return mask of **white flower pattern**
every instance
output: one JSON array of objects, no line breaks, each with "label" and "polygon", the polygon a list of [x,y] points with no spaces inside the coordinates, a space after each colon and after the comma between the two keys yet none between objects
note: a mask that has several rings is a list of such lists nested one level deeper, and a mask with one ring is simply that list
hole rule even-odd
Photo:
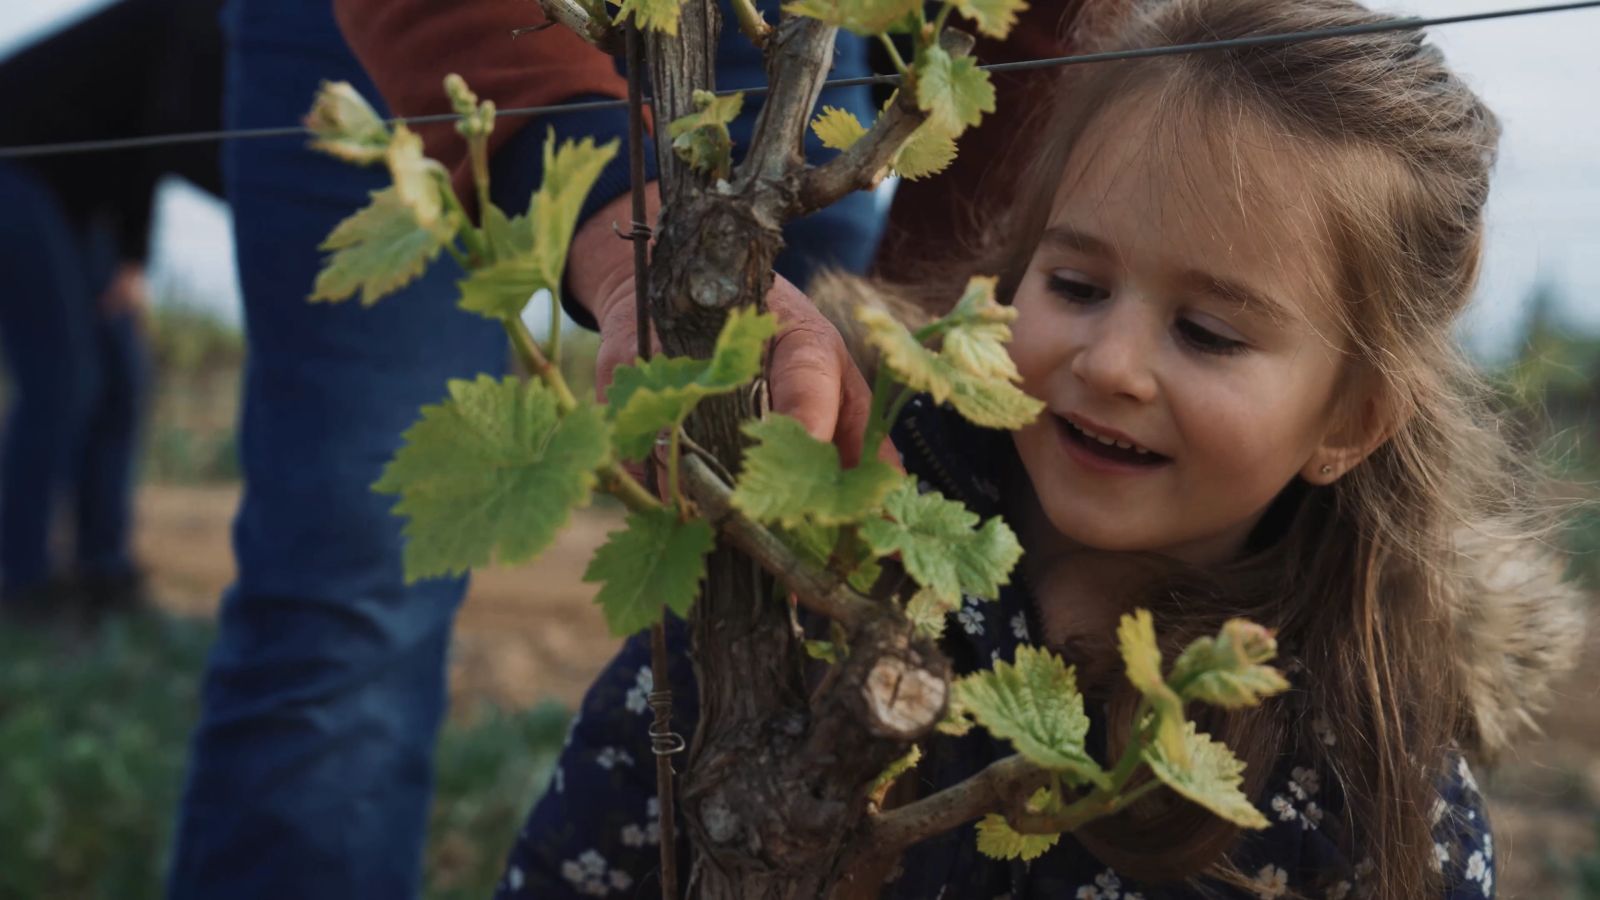
[{"label": "white flower pattern", "polygon": [[1285,895],[1288,890],[1288,873],[1283,869],[1274,865],[1268,864],[1260,869],[1253,880],[1252,886],[1260,900],[1277,900]]},{"label": "white flower pattern", "polygon": [[635,713],[642,714],[648,710],[648,696],[654,689],[652,671],[648,664],[640,667],[635,678],[635,685],[628,690],[625,700],[625,705],[628,710]]}]

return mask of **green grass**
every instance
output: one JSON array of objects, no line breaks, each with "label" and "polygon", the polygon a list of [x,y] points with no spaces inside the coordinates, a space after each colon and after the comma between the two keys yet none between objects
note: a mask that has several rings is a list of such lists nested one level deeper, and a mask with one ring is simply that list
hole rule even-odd
[{"label": "green grass", "polygon": [[[198,706],[199,679],[213,631],[208,622],[145,615],[112,620],[93,638],[0,625],[0,896],[46,900],[140,900],[159,897],[190,732]],[[485,710],[468,723],[448,725],[441,737],[437,761],[437,791],[427,852],[427,897],[434,900],[489,896],[522,818],[542,788],[558,751],[569,715],[553,704],[517,714]]]}]

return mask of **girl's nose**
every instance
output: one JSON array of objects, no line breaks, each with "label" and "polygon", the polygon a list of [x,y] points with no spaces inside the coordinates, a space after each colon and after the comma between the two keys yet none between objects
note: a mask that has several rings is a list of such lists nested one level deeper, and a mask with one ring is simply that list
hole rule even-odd
[{"label": "girl's nose", "polygon": [[1089,388],[1105,396],[1118,397],[1144,403],[1155,399],[1157,386],[1153,365],[1157,342],[1150,338],[1151,324],[1143,321],[1135,304],[1126,301],[1113,304],[1089,327],[1080,331],[1086,341],[1076,351],[1070,365],[1070,371]]}]

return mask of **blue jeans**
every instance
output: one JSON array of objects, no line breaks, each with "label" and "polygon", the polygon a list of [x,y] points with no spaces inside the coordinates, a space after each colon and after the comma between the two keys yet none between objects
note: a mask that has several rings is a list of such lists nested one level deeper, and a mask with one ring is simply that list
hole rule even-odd
[{"label": "blue jeans", "polygon": [[57,515],[70,496],[74,507],[75,561],[79,569],[103,575],[117,575],[131,568],[128,545],[135,446],[147,377],[147,354],[137,321],[130,315],[106,317],[96,303],[115,266],[115,252],[106,233],[70,226],[53,193],[25,168],[0,161],[0,342],[13,391],[0,454],[0,581],[7,593],[39,584],[54,573],[49,542]]},{"label": "blue jeans", "polygon": [[[455,308],[458,268],[444,256],[420,280],[371,308],[305,302],[321,259],[316,246],[336,223],[365,203],[384,176],[312,153],[295,138],[235,141],[224,146],[224,181],[233,212],[249,349],[240,440],[246,492],[233,529],[239,581],[224,596],[218,640],[209,661],[169,878],[170,898],[400,899],[416,895],[431,786],[432,750],[444,708],[446,653],[465,579],[403,583],[400,520],[389,513],[394,499],[369,490],[423,404],[441,399],[447,379],[504,371],[507,345],[499,326]],[[236,0],[228,12],[229,62],[225,119],[231,129],[297,122],[322,79],[349,80],[369,99],[378,96],[339,36],[326,0]],[[879,230],[866,197],[807,226],[846,264],[864,268]],[[496,158],[497,195],[526,202],[545,122],[523,130]],[[559,132],[623,132],[625,119],[613,113],[604,120],[552,117]]]}]

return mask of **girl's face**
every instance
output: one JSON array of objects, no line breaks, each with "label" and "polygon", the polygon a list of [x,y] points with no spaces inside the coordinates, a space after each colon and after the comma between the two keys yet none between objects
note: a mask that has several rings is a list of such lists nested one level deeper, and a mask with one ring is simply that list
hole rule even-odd
[{"label": "girl's face", "polygon": [[1100,550],[1156,552],[1202,566],[1233,558],[1272,499],[1298,474],[1320,484],[1334,480],[1350,464],[1331,422],[1341,363],[1331,302],[1334,263],[1295,166],[1306,161],[1232,140],[1228,151],[1209,152],[1206,140],[1180,154],[1150,150],[1156,128],[1133,104],[1119,104],[1071,158],[1043,235],[1014,298],[1018,314],[1011,351],[1029,393],[1046,403],[1046,412],[1013,438],[1045,516],[1065,538]]}]

